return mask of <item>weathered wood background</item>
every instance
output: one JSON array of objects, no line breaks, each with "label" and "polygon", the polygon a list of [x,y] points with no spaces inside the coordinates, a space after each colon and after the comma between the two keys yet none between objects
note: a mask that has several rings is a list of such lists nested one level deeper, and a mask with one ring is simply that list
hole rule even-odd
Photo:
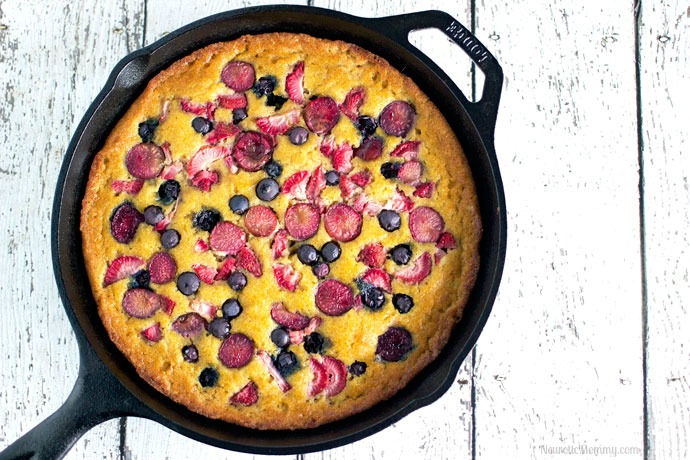
[{"label": "weathered wood background", "polygon": [[[496,130],[496,144],[508,202],[509,244],[504,278],[491,319],[449,392],[436,402],[383,431],[346,447],[301,457],[309,459],[529,459],[564,458],[559,449],[586,447],[580,458],[592,458],[599,447],[599,457],[642,459],[690,458],[690,281],[690,107],[690,3],[686,0],[614,0],[598,2],[486,0],[422,1],[315,0],[287,2],[325,7],[362,16],[380,16],[435,8],[447,11],[469,27],[497,57],[505,72],[504,94]],[[38,1],[0,0],[0,143],[0,259],[2,314],[0,325],[0,450],[62,405],[75,381],[78,365],[77,347],[53,282],[49,237],[53,191],[64,151],[75,127],[118,59],[191,21],[223,10],[277,2],[201,0],[72,0]],[[109,421],[88,432],[67,455],[69,459],[135,459],[246,458],[253,457],[204,446],[148,421],[131,418]],[[468,58],[437,31],[413,32],[411,40],[441,65],[470,96],[473,86]]]}]

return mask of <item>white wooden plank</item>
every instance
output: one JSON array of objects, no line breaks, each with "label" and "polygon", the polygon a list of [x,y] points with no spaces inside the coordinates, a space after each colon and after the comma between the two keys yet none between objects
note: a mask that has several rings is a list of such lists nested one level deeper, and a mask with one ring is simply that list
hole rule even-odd
[{"label": "white wooden plank", "polygon": [[[507,196],[509,227],[509,245],[503,282],[493,314],[477,346],[475,376],[477,388],[475,412],[477,458],[563,458],[563,448],[631,448],[633,452],[624,458],[643,458],[641,279],[636,114],[635,52],[632,4],[627,1],[588,3],[546,0],[527,2],[506,0],[477,2],[477,36],[493,50],[505,72],[504,94],[496,132],[496,143]],[[595,458],[591,450],[581,458]]]},{"label": "white wooden plank", "polygon": [[[6,280],[0,286],[0,297],[5,301],[0,337],[3,358],[0,362],[0,451],[58,408],[66,398],[75,381],[78,367],[78,352],[71,328],[58,296],[52,272],[50,244],[50,215],[55,183],[64,152],[74,129],[93,98],[100,90],[114,64],[130,50],[139,45],[141,38],[143,5],[134,0],[124,0],[118,3],[70,0],[50,2],[27,2],[13,0],[0,3],[0,60],[3,70],[0,74],[0,86],[3,97],[0,112],[3,128],[0,138],[4,153],[0,156],[0,195],[3,199],[0,223],[0,270]],[[119,440],[118,420],[113,420],[93,429],[81,439],[68,455],[68,459],[118,458]]]},{"label": "white wooden plank", "polygon": [[687,1],[646,2],[642,6],[639,31],[641,75],[642,150],[644,177],[644,214],[647,302],[647,352],[646,356],[648,439],[649,459],[690,458],[690,353],[690,310],[682,303],[690,297],[690,251],[687,244],[690,239],[690,196],[688,182],[690,167],[688,152],[690,145],[690,109],[687,89],[690,85],[690,37],[690,6]]}]

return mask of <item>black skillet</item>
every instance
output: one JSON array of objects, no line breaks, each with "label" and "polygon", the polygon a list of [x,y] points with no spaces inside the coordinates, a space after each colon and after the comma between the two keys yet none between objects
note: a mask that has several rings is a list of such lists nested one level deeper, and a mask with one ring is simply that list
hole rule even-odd
[{"label": "black skillet", "polygon": [[[91,427],[115,417],[136,416],[154,420],[186,436],[208,444],[236,451],[260,454],[305,453],[332,448],[356,441],[384,429],[411,412],[436,400],[451,386],[462,362],[475,343],[489,315],[498,287],[505,259],[506,239],[505,200],[494,147],[493,137],[503,77],[501,68],[495,59],[468,30],[446,13],[430,11],[373,19],[357,17],[320,8],[289,6],[269,6],[243,9],[220,14],[195,22],[124,58],[114,69],[104,88],[92,104],[79,125],[66,153],[58,179],[52,217],[52,246],[54,271],[60,295],[76,336],[80,352],[80,369],[75,387],[65,403],[52,415],[1,453],[0,459],[61,459],[73,444]],[[149,386],[111,342],[98,316],[83,263],[79,225],[80,206],[92,160],[117,120],[142,91],[150,78],[176,60],[210,43],[233,39],[241,35],[276,31],[308,33],[314,36],[351,42],[385,58],[395,67],[413,79],[436,104],[454,129],[464,148],[476,181],[484,230],[481,246],[481,269],[462,321],[455,327],[449,343],[435,361],[394,397],[362,413],[315,429],[291,431],[264,431],[248,429],[203,417],[173,402]],[[441,69],[407,41],[410,30],[438,28],[463,49],[485,75],[481,101],[472,104]]]}]

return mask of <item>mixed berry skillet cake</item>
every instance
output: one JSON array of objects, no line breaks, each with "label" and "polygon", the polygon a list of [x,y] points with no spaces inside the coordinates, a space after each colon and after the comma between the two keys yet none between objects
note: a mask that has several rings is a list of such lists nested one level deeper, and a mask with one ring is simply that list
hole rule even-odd
[{"label": "mixed berry skillet cake", "polygon": [[481,226],[474,183],[460,144],[438,110],[411,80],[392,68],[386,61],[354,45],[297,34],[278,33],[244,37],[200,49],[157,75],[118,123],[93,161],[81,214],[84,256],[99,314],[111,338],[145,380],[168,397],[206,416],[261,429],[292,429],[312,427],[359,412],[396,393],[439,354],[460,315],[476,277]]}]

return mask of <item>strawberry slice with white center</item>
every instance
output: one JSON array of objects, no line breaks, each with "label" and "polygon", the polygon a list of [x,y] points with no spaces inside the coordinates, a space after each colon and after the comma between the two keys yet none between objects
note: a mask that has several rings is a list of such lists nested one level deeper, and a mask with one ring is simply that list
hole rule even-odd
[{"label": "strawberry slice with white center", "polygon": [[345,175],[340,175],[339,186],[342,198],[346,200],[351,198],[362,189],[349,177]]},{"label": "strawberry slice with white center", "polygon": [[262,363],[269,373],[274,379],[276,383],[279,387],[284,394],[291,389],[291,386],[280,373],[277,369],[273,363],[271,356],[264,350],[260,350],[257,355],[258,359]]},{"label": "strawberry slice with white center", "polygon": [[160,146],[164,154],[164,164],[166,165],[170,165],[173,161],[172,152],[171,154],[170,147],[170,143],[166,141]]},{"label": "strawberry slice with white center", "polygon": [[305,329],[309,324],[310,318],[302,314],[288,311],[282,302],[276,302],[271,305],[270,315],[273,320],[280,325],[292,330],[297,331]]},{"label": "strawberry slice with white center", "polygon": [[196,187],[205,192],[209,192],[212,186],[220,181],[220,177],[218,173],[214,171],[207,171],[199,171],[192,179],[192,185]]},{"label": "strawberry slice with white center", "polygon": [[272,255],[274,259],[277,259],[284,256],[288,254],[287,247],[288,240],[287,239],[288,233],[286,230],[282,229],[277,232],[271,245]]},{"label": "strawberry slice with white center", "polygon": [[230,397],[229,403],[235,405],[250,406],[254,404],[258,401],[258,386],[252,381],[250,381],[239,391]]},{"label": "strawberry slice with white center", "polygon": [[225,260],[223,264],[218,271],[217,275],[215,277],[216,281],[220,280],[225,281],[229,278],[230,274],[236,269],[236,260],[234,257],[230,257]]},{"label": "strawberry slice with white center", "polygon": [[232,137],[234,137],[240,133],[241,129],[235,125],[231,123],[219,122],[215,122],[213,130],[205,137],[205,141],[209,144],[214,145],[218,144],[225,139]]},{"label": "strawberry slice with white center", "polygon": [[285,180],[281,188],[281,192],[297,200],[306,200],[307,196],[307,187],[310,175],[308,171],[302,170],[293,174]]},{"label": "strawberry slice with white center", "polygon": [[220,107],[231,110],[247,107],[247,101],[245,93],[234,93],[236,94],[218,95],[217,98],[217,102]]},{"label": "strawberry slice with white center", "polygon": [[143,338],[151,342],[159,342],[162,338],[163,335],[159,321],[141,331],[141,334]]},{"label": "strawberry slice with white center", "polygon": [[179,196],[168,213],[164,218],[164,219],[159,222],[154,226],[154,230],[162,233],[167,227],[170,223],[174,217],[177,211],[180,199]]},{"label": "strawberry slice with white center", "polygon": [[261,263],[252,249],[246,246],[240,249],[236,257],[237,268],[238,267],[246,270],[254,276],[258,278],[263,275],[262,267]]},{"label": "strawberry slice with white center", "polygon": [[368,243],[362,248],[357,256],[356,260],[372,268],[381,268],[385,262],[386,256],[386,252],[383,246],[380,242]]},{"label": "strawberry slice with white center", "polygon": [[332,165],[335,170],[340,173],[346,174],[350,172],[353,168],[352,163],[353,154],[353,150],[351,145],[347,143],[343,143],[336,148],[331,158]]},{"label": "strawberry slice with white center", "polygon": [[245,228],[253,235],[259,237],[266,237],[272,234],[275,230],[278,224],[278,220],[273,210],[267,206],[257,205],[249,208],[244,217]]},{"label": "strawberry slice with white center", "polygon": [[378,268],[369,268],[361,278],[361,281],[370,284],[383,290],[389,293],[391,292],[391,279],[389,274],[382,269]]},{"label": "strawberry slice with white center", "polygon": [[118,281],[129,277],[146,267],[146,261],[142,258],[135,256],[119,256],[111,262],[106,271],[103,283],[103,288]]},{"label": "strawberry slice with white center", "polygon": [[399,212],[407,212],[411,211],[414,207],[414,201],[409,197],[400,189],[396,189],[393,195],[383,206],[384,209],[390,209]]},{"label": "strawberry slice with white center", "polygon": [[190,308],[200,315],[208,321],[210,321],[215,318],[218,307],[209,302],[205,301],[197,300],[193,300],[190,304]]},{"label": "strawberry slice with white center", "polygon": [[313,374],[312,380],[309,384],[308,389],[308,395],[311,397],[315,396],[321,393],[327,386],[329,381],[328,377],[328,373],[324,365],[311,356],[309,361],[310,365],[310,368]]},{"label": "strawberry slice with white center", "polygon": [[161,107],[161,114],[159,118],[159,124],[162,124],[167,118],[168,117],[171,103],[171,101],[167,99],[162,102]]},{"label": "strawberry slice with white center", "polygon": [[207,116],[207,107],[205,103],[199,103],[193,102],[186,98],[180,100],[180,106],[183,111],[189,113],[200,116]]},{"label": "strawberry slice with white center", "polygon": [[422,206],[415,209],[410,213],[409,222],[408,222],[411,235],[415,241],[423,243],[436,243],[439,239],[445,227],[445,223],[441,215],[434,209],[430,207]]},{"label": "strawberry slice with white center", "polygon": [[198,239],[194,247],[194,251],[200,253],[205,252],[209,250],[209,246],[208,245],[204,240],[200,239]]},{"label": "strawberry slice with white center", "polygon": [[306,189],[306,196],[309,200],[313,202],[317,201],[326,186],[326,180],[324,168],[320,165],[319,164],[315,170],[312,173],[309,179]]},{"label": "strawberry slice with white center", "polygon": [[372,173],[367,169],[358,172],[350,176],[350,179],[356,184],[361,187],[364,187],[369,184],[372,180]]},{"label": "strawberry slice with white center", "polygon": [[327,372],[328,382],[324,391],[326,396],[331,397],[337,395],[345,388],[347,381],[347,369],[343,362],[335,358],[328,356],[324,356],[322,360],[323,365]]},{"label": "strawberry slice with white center", "polygon": [[383,205],[371,199],[366,193],[363,192],[358,194],[352,204],[353,208],[354,208],[359,212],[364,215],[371,216],[369,217],[377,216],[383,208]]},{"label": "strawberry slice with white center", "polygon": [[455,237],[451,233],[447,232],[443,232],[440,236],[436,244],[437,248],[448,251],[457,248],[457,243]]},{"label": "strawberry slice with white center", "polygon": [[415,190],[412,195],[422,198],[430,198],[435,190],[435,183],[427,181],[420,184],[416,186]]},{"label": "strawberry slice with white center", "polygon": [[208,170],[211,165],[218,160],[222,159],[231,154],[231,149],[223,146],[216,147],[210,146],[202,146],[197,152],[193,154],[186,166],[186,169],[189,177],[193,177],[201,171]]},{"label": "strawberry slice with white center", "polygon": [[125,193],[132,195],[136,195],[142,188],[144,183],[144,179],[135,179],[133,180],[114,180],[111,184],[111,188],[116,194]]},{"label": "strawberry slice with white center", "polygon": [[175,178],[184,168],[184,164],[179,160],[165,166],[161,173],[160,177],[164,180],[171,180]]},{"label": "strawberry slice with white center", "polygon": [[256,119],[256,123],[259,129],[266,134],[277,135],[285,134],[290,128],[299,122],[300,118],[300,110],[293,110],[283,114],[279,114],[266,117],[261,117]]},{"label": "strawberry slice with white center", "polygon": [[423,173],[423,167],[422,163],[416,160],[410,160],[412,161],[407,161],[402,164],[398,172],[398,179],[404,183],[409,185],[416,186],[421,184],[421,177]]},{"label": "strawberry slice with white center", "polygon": [[431,274],[432,262],[432,256],[427,252],[425,252],[416,259],[412,265],[394,273],[394,277],[402,281],[407,284],[418,284]]},{"label": "strawberry slice with white center", "polygon": [[192,268],[198,276],[201,281],[207,284],[213,284],[219,271],[215,268],[202,264],[193,264]]},{"label": "strawberry slice with white center", "polygon": [[244,247],[246,243],[246,234],[242,228],[228,221],[221,221],[213,229],[209,237],[209,244],[212,249],[222,254],[236,255],[242,247]]},{"label": "strawberry slice with white center", "polygon": [[360,108],[364,101],[365,97],[365,90],[361,87],[357,87],[350,90],[345,97],[343,103],[338,105],[341,112],[346,116],[353,121],[357,121]]},{"label": "strawberry slice with white center", "polygon": [[335,138],[331,135],[325,135],[321,140],[319,147],[320,152],[326,157],[331,158],[337,148],[337,143],[336,145]]},{"label": "strawberry slice with white center", "polygon": [[273,265],[273,272],[277,283],[280,287],[289,291],[294,292],[302,277],[301,273],[297,271],[289,264],[277,263]]},{"label": "strawberry slice with white center", "polygon": [[301,105],[305,103],[304,90],[304,61],[299,61],[293,68],[293,70],[287,75],[285,83],[285,90],[289,98],[296,103]]},{"label": "strawberry slice with white center", "polygon": [[300,344],[304,341],[304,337],[309,335],[318,329],[322,322],[322,318],[315,316],[310,319],[307,327],[301,330],[290,330],[289,332],[290,342],[296,345]]},{"label": "strawberry slice with white center", "polygon": [[392,157],[401,157],[406,160],[416,160],[418,157],[421,141],[405,141],[400,144],[394,148],[390,155]]}]

